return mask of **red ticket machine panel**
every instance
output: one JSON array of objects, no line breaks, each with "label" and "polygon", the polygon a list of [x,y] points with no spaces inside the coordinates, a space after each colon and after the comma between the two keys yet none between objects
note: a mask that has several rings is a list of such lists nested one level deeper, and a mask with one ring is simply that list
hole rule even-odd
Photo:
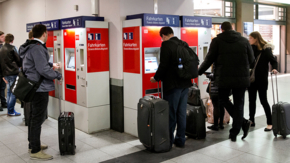
[{"label": "red ticket machine panel", "polygon": [[[54,38],[53,34],[54,35],[53,31],[47,31],[48,36],[46,44],[47,49],[48,47],[48,52],[50,56],[51,57],[49,61],[53,63],[54,59],[54,50],[53,52],[54,46],[54,41],[53,36]],[[50,96],[55,97],[55,91],[53,90],[54,91],[50,91],[49,94]]]},{"label": "red ticket machine panel", "polygon": [[65,80],[64,84],[65,88],[65,100],[73,103],[77,103],[77,99],[76,78],[76,74],[75,65],[76,61],[75,52],[75,45],[76,40],[75,31],[74,29],[66,29],[68,30],[63,30],[64,50],[64,61],[63,65],[64,69],[64,76]]}]

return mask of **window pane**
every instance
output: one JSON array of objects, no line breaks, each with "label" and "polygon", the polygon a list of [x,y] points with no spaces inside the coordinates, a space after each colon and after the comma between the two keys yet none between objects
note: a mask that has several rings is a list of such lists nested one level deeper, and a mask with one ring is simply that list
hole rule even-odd
[{"label": "window pane", "polygon": [[194,4],[194,14],[197,15],[212,16],[219,17],[223,17],[222,9],[223,7],[223,1],[213,0],[193,0]]},{"label": "window pane", "polygon": [[232,13],[225,13],[225,16],[228,17],[232,17]]},{"label": "window pane", "polygon": [[272,6],[262,5],[258,5],[259,9],[259,19],[268,20],[277,20],[278,18],[278,7]]},{"label": "window pane", "polygon": [[226,2],[225,5],[227,7],[231,7],[232,6],[232,2]]},{"label": "window pane", "polygon": [[233,12],[232,8],[226,7],[225,10],[227,12]]}]

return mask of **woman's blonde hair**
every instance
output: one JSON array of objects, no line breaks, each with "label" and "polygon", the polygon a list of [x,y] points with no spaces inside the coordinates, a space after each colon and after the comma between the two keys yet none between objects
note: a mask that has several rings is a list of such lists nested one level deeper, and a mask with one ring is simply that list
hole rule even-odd
[{"label": "woman's blonde hair", "polygon": [[256,31],[254,32],[253,32],[249,35],[252,37],[257,40],[257,44],[258,50],[262,50],[263,48],[267,43],[262,37],[260,33]]}]

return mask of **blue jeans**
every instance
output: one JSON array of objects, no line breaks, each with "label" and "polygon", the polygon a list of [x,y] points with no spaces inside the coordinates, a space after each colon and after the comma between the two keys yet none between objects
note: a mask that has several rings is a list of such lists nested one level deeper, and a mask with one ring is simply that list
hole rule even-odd
[{"label": "blue jeans", "polygon": [[[188,88],[184,89],[173,89],[165,93],[164,94],[164,100],[168,101],[170,110],[169,111],[170,115],[169,124],[170,137],[171,141],[171,145],[174,143],[178,145],[182,146],[185,144],[185,140],[186,120],[186,113],[188,94]],[[177,124],[177,132],[175,138],[174,137],[174,133],[176,126]]]},{"label": "blue jeans", "polygon": [[13,114],[14,112],[15,105],[16,101],[16,99],[15,95],[11,92],[10,88],[14,81],[16,80],[17,76],[18,75],[14,75],[12,76],[6,76],[5,79],[8,83],[7,86],[7,104],[8,114]]}]

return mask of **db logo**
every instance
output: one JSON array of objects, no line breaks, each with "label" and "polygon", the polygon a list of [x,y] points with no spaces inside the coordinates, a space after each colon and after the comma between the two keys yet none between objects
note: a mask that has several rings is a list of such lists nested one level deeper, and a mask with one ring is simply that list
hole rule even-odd
[{"label": "db logo", "polygon": [[53,37],[54,41],[57,41],[57,36],[55,36]]},{"label": "db logo", "polygon": [[76,40],[79,40],[79,35],[77,35],[75,36]]},{"label": "db logo", "polygon": [[208,81],[204,81],[203,84],[204,85],[208,85],[209,84]]}]

